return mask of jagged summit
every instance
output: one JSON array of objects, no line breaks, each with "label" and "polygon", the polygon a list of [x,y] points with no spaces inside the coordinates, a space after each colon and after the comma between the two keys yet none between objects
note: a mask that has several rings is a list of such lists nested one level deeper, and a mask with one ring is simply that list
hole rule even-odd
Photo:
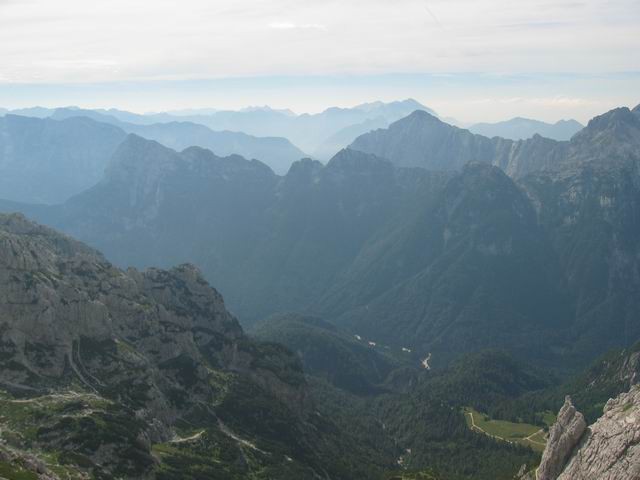
[{"label": "jagged summit", "polygon": [[[446,124],[443,122],[435,115],[427,111],[421,109],[417,109],[405,118],[399,120],[394,123],[401,124],[406,123],[413,120],[427,121],[436,122],[440,124]],[[452,126],[454,128],[458,128],[456,127]]]},{"label": "jagged summit", "polygon": [[591,131],[602,131],[608,129],[613,129],[631,125],[638,127],[640,125],[639,121],[629,108],[625,107],[620,107],[607,112],[601,115],[597,116],[590,120],[586,128]]},{"label": "jagged summit", "polygon": [[391,163],[387,160],[379,157],[375,155],[366,153],[349,148],[345,148],[336,154],[327,164],[327,170],[331,171],[335,170],[344,169],[358,170],[361,169],[368,170],[377,167],[384,166],[388,168],[392,167]]}]

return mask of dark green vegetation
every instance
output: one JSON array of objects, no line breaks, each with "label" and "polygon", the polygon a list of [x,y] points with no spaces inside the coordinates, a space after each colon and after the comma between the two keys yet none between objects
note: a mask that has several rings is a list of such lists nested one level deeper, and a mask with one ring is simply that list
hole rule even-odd
[{"label": "dark green vegetation", "polygon": [[[545,436],[567,394],[571,395],[591,423],[600,417],[605,401],[627,390],[640,376],[640,345],[628,350],[611,352],[598,360],[584,372],[565,380],[549,374],[548,370],[531,367],[500,351],[486,351],[464,356],[446,368],[428,371],[420,367],[419,358],[405,352],[401,356],[379,345],[374,347],[346,335],[335,327],[318,319],[290,315],[273,317],[259,325],[253,332],[261,339],[278,339],[299,355],[307,372],[312,395],[320,411],[351,432],[359,442],[398,462],[408,478],[413,478],[411,472],[421,472],[439,479],[511,479],[524,463],[535,467],[546,441]],[[386,378],[373,376],[375,389],[356,391],[343,384],[342,377],[335,375],[337,364],[343,372],[351,372],[353,385],[362,382],[361,364],[393,365]],[[464,413],[471,410],[476,411],[476,423],[481,429],[472,429]]]},{"label": "dark green vegetation", "polygon": [[283,314],[272,317],[254,327],[252,333],[260,339],[281,343],[297,353],[303,363],[305,372],[309,374],[323,379],[338,388],[356,394],[372,394],[385,392],[384,382],[391,372],[410,359],[418,360],[407,352],[398,351],[394,352],[381,346],[374,348],[365,341],[357,339],[340,331],[334,326],[317,318],[300,316],[293,314]]},{"label": "dark green vegetation", "polygon": [[590,424],[602,415],[603,408],[608,400],[628,391],[632,385],[636,384],[640,378],[640,343],[628,349],[620,349],[611,351],[597,359],[585,370],[558,385],[554,385],[542,391],[527,393],[516,399],[496,403],[488,410],[492,417],[516,421],[523,421],[542,426],[546,423],[542,411],[556,411],[562,403],[566,395],[570,395],[577,409],[585,415],[586,420]]},{"label": "dark green vegetation", "polygon": [[[484,352],[466,357],[444,370],[430,371],[420,367],[420,358],[410,353],[388,349],[381,345],[371,346],[365,341],[354,339],[318,319],[288,315],[270,318],[253,331],[261,339],[278,339],[298,354],[309,377],[311,392],[321,413],[330,417],[357,438],[358,443],[377,451],[379,456],[397,464],[406,472],[429,470],[438,479],[510,479],[523,464],[535,465],[538,454],[527,448],[493,440],[468,428],[462,409],[470,401],[479,408],[494,402],[514,400],[524,394],[550,385],[540,375],[501,352]],[[366,381],[369,388],[353,389]],[[346,383],[342,372],[349,375],[350,383]]]}]

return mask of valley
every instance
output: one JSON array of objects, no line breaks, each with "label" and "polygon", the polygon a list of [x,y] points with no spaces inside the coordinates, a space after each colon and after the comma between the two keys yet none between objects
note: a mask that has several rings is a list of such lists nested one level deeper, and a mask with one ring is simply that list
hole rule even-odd
[{"label": "valley", "polygon": [[[545,431],[538,426],[524,423],[517,423],[500,420],[491,420],[485,415],[471,408],[464,408],[464,414],[468,420],[467,424],[471,430],[477,431],[497,440],[513,443],[517,443],[531,448],[537,451],[543,451],[546,444]],[[547,427],[551,426],[555,421],[555,415],[549,412],[546,416],[545,421]]]},{"label": "valley", "polygon": [[640,57],[638,53],[639,0],[468,0],[342,1],[244,0],[109,0],[0,0],[0,480],[640,480]]},{"label": "valley", "polygon": [[[14,213],[0,216],[0,298],[1,326],[0,471],[16,478],[144,478],[161,480],[302,478],[363,479],[511,480],[534,470],[556,444],[548,435],[568,394],[591,424],[601,418],[606,402],[638,383],[638,296],[640,109],[613,109],[595,118],[569,141],[489,139],[449,125],[421,109],[383,129],[362,136],[325,163],[309,159],[297,160],[281,175],[264,163],[234,155],[223,157],[199,146],[177,151],[146,137],[123,133],[99,180],[79,193],[54,204],[0,200],[0,210]],[[93,128],[112,128],[98,113],[55,110],[49,124],[57,129],[80,122]],[[481,150],[487,158],[468,163]]]}]

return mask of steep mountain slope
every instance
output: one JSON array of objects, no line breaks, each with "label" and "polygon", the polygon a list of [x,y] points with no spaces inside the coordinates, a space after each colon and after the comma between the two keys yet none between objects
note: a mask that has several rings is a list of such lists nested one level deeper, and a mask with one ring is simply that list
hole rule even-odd
[{"label": "steep mountain slope", "polygon": [[527,140],[513,141],[497,137],[489,138],[446,124],[428,113],[418,111],[384,129],[374,131],[359,137],[351,144],[350,148],[390,159],[395,165],[421,167],[433,170],[457,170],[465,164],[472,161],[492,164],[501,168],[512,177],[521,178],[530,173],[543,170],[558,170],[571,165],[614,157],[625,158],[637,158],[640,129],[637,116],[624,106],[592,119],[587,127],[580,131],[569,142],[559,142],[536,135]]},{"label": "steep mountain slope", "polygon": [[110,259],[123,266],[173,265],[188,261],[198,264],[224,293],[232,307],[247,322],[275,312],[305,308],[318,292],[326,290],[336,276],[358,253],[362,245],[383,225],[395,221],[394,212],[418,209],[414,202],[428,197],[440,187],[442,176],[422,171],[396,170],[389,163],[358,152],[344,151],[325,166],[310,160],[295,163],[286,177],[278,177],[262,163],[234,157],[222,159],[205,150],[191,148],[179,154],[156,143],[132,135],[119,147],[103,182],[56,209],[28,209],[28,213],[73,235],[104,251]]},{"label": "steep mountain slope", "polygon": [[511,176],[520,177],[545,165],[561,154],[562,144],[535,134],[530,140],[515,141],[499,138],[488,138],[445,123],[425,111],[418,111],[390,125],[388,129],[380,129],[358,137],[350,146],[350,148],[390,159],[396,166],[421,167],[432,170],[457,170],[469,162],[482,162],[499,166]]},{"label": "steep mountain slope", "polygon": [[565,168],[552,170],[529,176],[522,183],[537,209],[540,222],[554,244],[571,289],[576,297],[576,335],[582,335],[582,340],[575,348],[601,352],[617,345],[628,346],[640,337],[640,326],[637,321],[640,265],[640,122],[625,108],[596,118],[572,140],[569,159]]},{"label": "steep mountain slope", "polygon": [[[351,292],[352,309],[331,307],[330,312],[343,311],[336,321],[373,340],[402,344],[424,354],[431,352],[439,362],[458,353],[491,346],[519,350],[519,354],[534,357],[548,355],[544,340],[567,328],[572,314],[571,299],[555,254],[543,231],[538,227],[534,210],[526,197],[510,179],[496,167],[480,164],[471,164],[449,182],[433,207],[417,220],[401,240],[393,236],[372,246],[382,255],[363,250],[362,257],[377,260],[360,262],[362,271],[354,269],[323,298],[323,306],[341,300],[340,291]],[[388,279],[383,288],[364,297],[355,296],[350,286],[365,283],[378,263],[375,277]]]},{"label": "steep mountain slope", "polygon": [[358,457],[358,447],[352,447],[349,454],[338,459],[333,450],[348,439],[329,422],[314,415],[298,360],[282,347],[249,341],[236,321],[226,310],[220,295],[207,284],[195,268],[186,264],[171,270],[121,271],[109,264],[100,254],[69,238],[17,216],[0,216],[0,328],[2,344],[0,383],[5,391],[0,398],[3,435],[13,438],[8,456],[31,452],[53,471],[62,467],[87,472],[94,478],[257,478],[371,478],[376,476],[375,460]]},{"label": "steep mountain slope", "polygon": [[518,117],[508,120],[495,123],[480,123],[470,126],[469,130],[473,133],[485,136],[490,138],[495,137],[499,137],[514,140],[524,140],[533,137],[535,134],[548,138],[560,141],[565,141],[570,140],[572,136],[585,126],[574,120],[562,120],[553,124],[525,118]]},{"label": "steep mountain slope", "polygon": [[424,111],[416,111],[410,115],[390,125],[388,129],[382,129],[360,136],[349,147],[353,149],[373,154],[392,160],[395,165],[407,167],[421,167],[433,170],[454,170],[471,161],[484,162],[490,163],[495,156],[495,148],[492,140],[449,125],[441,121],[436,117]]},{"label": "steep mountain slope", "polygon": [[97,183],[102,176],[109,159],[118,145],[125,138],[125,132],[113,126],[99,123],[92,120],[79,118],[62,121],[32,118],[13,115],[0,116],[0,198],[22,202],[51,204],[64,202],[68,198]]},{"label": "steep mountain slope", "polygon": [[[20,209],[97,247],[119,265],[168,266],[194,261],[225,295],[231,307],[247,325],[277,312],[294,311],[320,316],[372,341],[411,349],[423,359],[433,353],[432,366],[440,366],[466,352],[493,347],[505,348],[517,355],[569,370],[613,347],[627,346],[640,336],[634,312],[638,311],[638,202],[637,115],[624,108],[596,118],[570,142],[560,143],[537,137],[540,142],[552,143],[558,162],[517,182],[486,161],[469,165],[458,171],[439,173],[417,168],[399,168],[375,156],[352,150],[341,151],[326,166],[311,160],[296,162],[285,177],[279,177],[259,161],[219,157],[196,147],[180,153],[132,135],[120,147],[102,183],[54,209],[6,205],[2,208]],[[426,118],[447,131],[451,129],[434,118]],[[459,129],[455,134],[476,137]],[[536,142],[518,142],[523,148]]]},{"label": "steep mountain slope", "polygon": [[61,119],[85,116],[101,122],[113,124],[127,133],[133,133],[147,139],[154,140],[170,148],[177,150],[182,150],[192,146],[197,146],[208,149],[220,156],[227,156],[235,154],[251,159],[255,158],[260,160],[272,168],[278,174],[285,174],[292,163],[305,157],[305,153],[290,143],[287,139],[280,137],[255,137],[244,133],[227,131],[213,131],[205,126],[190,122],[173,122],[146,124],[142,125],[121,121],[110,115],[89,110],[73,109],[57,109],[51,118]]},{"label": "steep mountain slope", "polygon": [[632,480],[640,477],[640,386],[633,386],[630,391],[609,400],[605,405],[603,415],[592,425],[587,428],[586,423],[581,413],[577,411],[568,396],[558,416],[558,420],[550,430],[550,437],[540,465],[535,471],[521,477],[525,480],[585,480],[595,478],[622,480]]},{"label": "steep mountain slope", "polygon": [[355,338],[339,330],[334,326],[318,318],[301,316],[296,314],[279,314],[265,320],[252,329],[251,334],[262,340],[280,343],[298,354],[307,374],[325,379],[337,388],[356,394],[371,394],[387,391],[382,386],[390,373],[403,363],[397,359],[401,356],[408,364],[411,359],[417,365],[418,361],[407,352],[397,351],[395,356],[383,351],[382,345],[377,349],[364,340]]}]

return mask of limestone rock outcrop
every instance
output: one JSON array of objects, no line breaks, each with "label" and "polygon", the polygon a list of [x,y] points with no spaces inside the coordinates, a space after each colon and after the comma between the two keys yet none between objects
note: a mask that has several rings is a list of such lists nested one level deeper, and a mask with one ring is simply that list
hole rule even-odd
[{"label": "limestone rock outcrop", "polygon": [[556,424],[552,427],[547,445],[540,465],[536,472],[532,472],[519,478],[530,480],[613,480],[640,480],[640,385],[634,385],[630,391],[608,401],[604,409],[604,413],[594,424],[587,428],[583,417],[575,408],[568,397],[558,416]]},{"label": "limestone rock outcrop", "polygon": [[557,420],[550,431],[547,447],[544,452],[540,466],[537,472],[537,476],[538,480],[555,480],[562,470],[567,460],[575,447],[579,442],[587,426],[583,415],[577,411],[572,402],[570,397],[567,396],[564,404],[558,415]]},{"label": "limestone rock outcrop", "polygon": [[578,447],[574,452],[557,480],[640,480],[640,386],[634,386],[630,391],[610,400],[605,406],[603,416],[593,425],[587,431]]}]

